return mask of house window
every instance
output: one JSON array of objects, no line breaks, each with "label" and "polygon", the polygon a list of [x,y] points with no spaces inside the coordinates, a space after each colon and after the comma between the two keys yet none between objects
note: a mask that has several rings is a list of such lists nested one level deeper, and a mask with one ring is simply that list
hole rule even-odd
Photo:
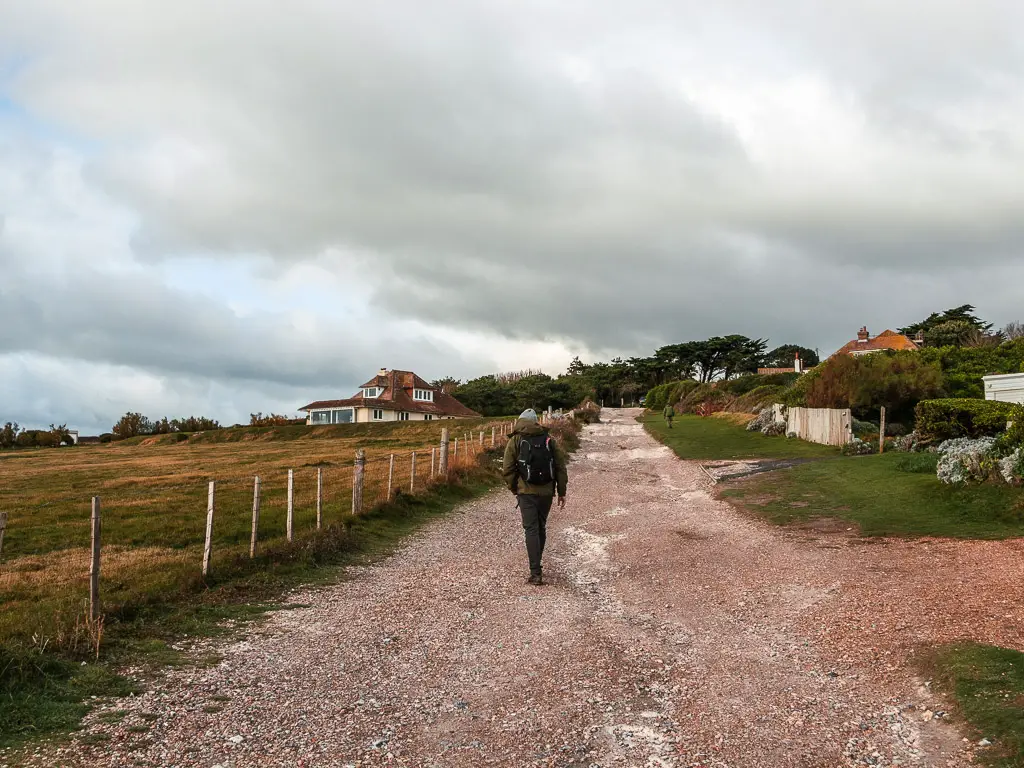
[{"label": "house window", "polygon": [[433,402],[434,396],[433,390],[423,389],[414,389],[414,400],[420,401]]},{"label": "house window", "polygon": [[322,410],[318,411],[312,411],[310,421],[312,425],[327,424],[331,423],[331,412],[327,410]]},{"label": "house window", "polygon": [[383,388],[379,387],[368,387],[363,389],[363,396],[370,399],[377,398],[382,392]]},{"label": "house window", "polygon": [[407,412],[400,412],[399,415],[399,420],[402,421],[408,421],[409,419],[410,414]]},{"label": "house window", "polygon": [[424,416],[424,420],[429,421],[434,419],[432,418],[434,418],[432,414],[425,414]]},{"label": "house window", "polygon": [[372,417],[374,421],[382,421],[384,418],[384,413],[383,409],[374,409]]},{"label": "house window", "polygon": [[344,409],[338,409],[331,412],[331,422],[335,424],[341,424],[352,423],[354,420],[354,409],[348,408]]}]

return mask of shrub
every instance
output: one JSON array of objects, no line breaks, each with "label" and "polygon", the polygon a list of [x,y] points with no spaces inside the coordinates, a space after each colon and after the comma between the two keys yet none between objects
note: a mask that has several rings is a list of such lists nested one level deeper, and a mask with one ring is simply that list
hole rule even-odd
[{"label": "shrub", "polygon": [[768,436],[781,436],[786,434],[787,427],[786,423],[774,421],[762,428],[761,432]]},{"label": "shrub", "polygon": [[600,423],[600,416],[601,408],[594,401],[587,400],[574,411],[575,416],[580,422],[585,424]]},{"label": "shrub", "polygon": [[921,401],[915,410],[916,414],[916,430],[928,438],[935,440],[946,440],[962,437],[970,437],[993,436],[1006,430],[1007,422],[1013,418],[1014,413],[1022,410],[1019,405],[1004,402],[972,399],[938,399]]},{"label": "shrub", "polygon": [[701,384],[694,380],[682,380],[670,385],[668,396],[667,404],[675,405]]},{"label": "shrub", "polygon": [[915,453],[902,456],[895,462],[895,470],[903,472],[925,474],[935,474],[937,470],[938,455],[933,453]]},{"label": "shrub", "polygon": [[1024,364],[1024,338],[1018,338],[993,347],[926,347],[917,353],[922,360],[939,366],[944,376],[943,386],[948,397],[984,398],[984,391],[982,377],[989,374],[1006,374],[1021,371]]},{"label": "shrub", "polygon": [[644,404],[647,409],[658,411],[662,410],[667,404],[669,392],[673,385],[671,382],[653,387],[646,395]]},{"label": "shrub", "polygon": [[920,452],[926,447],[927,442],[920,433],[915,430],[906,435],[896,437],[892,443],[894,451],[898,452],[909,453]]},{"label": "shrub", "polygon": [[745,428],[749,431],[761,431],[770,424],[774,422],[774,409],[770,407],[766,407],[760,411],[758,415],[749,422]]},{"label": "shrub", "polygon": [[1005,433],[997,439],[997,448],[1001,453],[1001,455],[1006,455],[1021,447],[1024,447],[1024,407],[1019,410],[1015,410],[1011,417],[1012,423]]},{"label": "shrub", "polygon": [[937,466],[937,477],[941,482],[949,484],[961,484],[973,481],[981,482],[990,478],[997,469],[997,461],[994,454],[994,437],[982,437],[977,439],[965,438],[958,438],[945,441],[938,448],[939,458]]},{"label": "shrub", "polygon": [[851,425],[853,434],[859,437],[873,437],[879,434],[879,426],[870,422],[858,420],[859,419],[854,418]]},{"label": "shrub", "polygon": [[1017,449],[1008,455],[998,461],[999,473],[1006,482],[1012,484],[1020,484],[1024,478],[1024,447]]},{"label": "shrub", "polygon": [[737,398],[728,406],[729,410],[739,412],[756,412],[768,406],[782,401],[787,390],[786,387],[775,385],[765,385],[756,388]]},{"label": "shrub", "polygon": [[714,384],[709,383],[705,383],[693,388],[677,403],[678,409],[681,413],[696,413],[698,408],[706,404],[715,403],[724,404],[729,398],[728,394],[717,390]]},{"label": "shrub", "polygon": [[842,446],[841,453],[846,456],[865,455],[876,453],[878,449],[877,442],[873,444],[870,442],[862,440],[859,438],[855,437],[852,441]]},{"label": "shrub", "polygon": [[876,415],[882,406],[886,407],[888,419],[899,422],[910,417],[916,404],[921,400],[938,397],[943,394],[942,373],[937,365],[926,362],[914,353],[894,353],[878,352],[862,356],[841,355],[834,357],[814,370],[815,376],[804,385],[806,393],[804,399],[808,407],[829,408],[851,408],[856,416],[863,418]]}]

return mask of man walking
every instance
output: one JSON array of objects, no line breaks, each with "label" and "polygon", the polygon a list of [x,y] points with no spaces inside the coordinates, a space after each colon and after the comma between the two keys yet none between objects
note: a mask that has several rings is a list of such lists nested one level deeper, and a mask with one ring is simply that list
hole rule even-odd
[{"label": "man walking", "polygon": [[669,429],[673,429],[673,419],[675,415],[675,411],[673,405],[666,405],[665,409],[663,414]]},{"label": "man walking", "polygon": [[536,411],[529,409],[522,413],[506,447],[503,460],[503,475],[506,485],[517,497],[521,514],[530,569],[529,584],[542,585],[542,559],[546,538],[546,524],[556,490],[559,508],[564,508],[567,485],[566,457],[564,451],[539,423]]}]

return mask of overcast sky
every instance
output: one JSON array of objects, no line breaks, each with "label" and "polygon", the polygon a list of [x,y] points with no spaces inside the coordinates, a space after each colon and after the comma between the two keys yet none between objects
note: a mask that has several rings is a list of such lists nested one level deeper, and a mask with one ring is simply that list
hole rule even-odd
[{"label": "overcast sky", "polygon": [[865,324],[875,333],[966,302],[996,324],[1024,319],[1024,10],[1019,0],[720,0],[716,2],[575,0],[190,1],[0,0],[0,418],[36,427],[56,420],[87,432],[105,431],[127,409],[158,416],[208,415],[230,424],[257,410],[291,412],[311,399],[345,396],[382,366],[414,370],[429,379],[532,367],[559,374],[576,353],[587,361],[649,352],[664,343],[735,332],[833,351]]}]

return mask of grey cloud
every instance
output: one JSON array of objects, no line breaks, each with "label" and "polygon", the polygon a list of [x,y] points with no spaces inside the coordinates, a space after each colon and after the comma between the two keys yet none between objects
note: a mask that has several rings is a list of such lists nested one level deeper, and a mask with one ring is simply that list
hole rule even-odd
[{"label": "grey cloud", "polygon": [[[1015,35],[1024,20],[1019,4],[1010,2],[911,2],[818,3],[790,2],[659,3],[513,4],[443,0],[433,3],[301,3],[284,10],[274,3],[170,4],[40,3],[0,18],[9,40],[26,50],[45,50],[10,80],[13,93],[41,114],[100,143],[86,177],[139,215],[136,255],[154,262],[187,251],[228,258],[260,252],[285,265],[340,249],[373,286],[375,306],[387,317],[407,317],[516,338],[555,338],[591,348],[631,349],[673,339],[735,330],[813,345],[815,333],[839,342],[869,314],[905,322],[944,303],[972,301],[1000,320],[1012,319],[1013,299],[987,289],[1019,275],[1024,201],[1017,191],[1024,148],[1018,132],[1024,54]],[[197,308],[193,316],[142,327],[146,342],[103,342],[126,359],[148,362],[154,354],[233,376],[295,381],[340,375],[339,363],[311,361],[300,340],[292,349],[278,317],[245,322],[285,356],[289,374],[257,360],[255,349],[236,343],[239,321],[224,310]],[[827,131],[797,146],[772,122],[742,126],[721,111],[716,88],[730,86],[742,103],[806,80],[817,83],[854,138],[835,146]],[[68,352],[59,329],[78,320],[72,311],[28,307],[50,351]],[[238,357],[190,361],[176,347],[183,339],[190,349],[236,347]],[[130,314],[103,325],[108,340]],[[711,93],[683,89],[683,81],[705,83]],[[930,294],[918,294],[923,273],[933,278]],[[879,280],[902,300],[874,290]],[[797,121],[782,105],[772,116]],[[151,307],[179,300],[157,294]]]}]

